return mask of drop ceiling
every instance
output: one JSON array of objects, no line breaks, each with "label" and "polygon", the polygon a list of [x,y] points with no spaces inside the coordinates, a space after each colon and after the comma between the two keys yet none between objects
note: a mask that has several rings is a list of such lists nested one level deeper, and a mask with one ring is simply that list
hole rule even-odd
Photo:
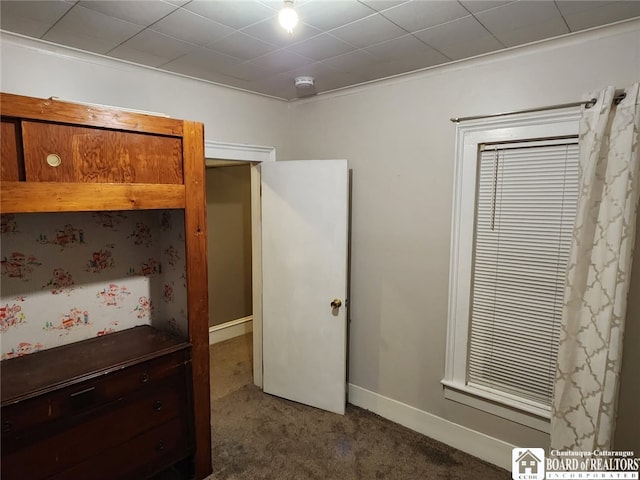
[{"label": "drop ceiling", "polygon": [[[277,15],[283,0],[147,0],[69,1],[63,0],[21,1],[1,0],[0,23],[2,30],[159,69],[288,100],[359,84],[616,22],[640,16],[640,1],[520,0],[516,1],[468,0],[295,0],[294,5],[301,20],[291,36],[278,25]],[[293,83],[296,76],[315,77],[315,86],[310,89],[297,89]]]}]

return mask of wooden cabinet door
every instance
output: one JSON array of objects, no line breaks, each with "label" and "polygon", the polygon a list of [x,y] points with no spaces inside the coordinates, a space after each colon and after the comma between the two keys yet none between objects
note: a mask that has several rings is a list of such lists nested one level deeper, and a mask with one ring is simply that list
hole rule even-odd
[{"label": "wooden cabinet door", "polygon": [[16,120],[7,119],[3,118],[1,122],[0,138],[1,142],[0,173],[0,181],[20,181],[20,163],[19,152],[18,129],[18,124]]},{"label": "wooden cabinet door", "polygon": [[38,122],[22,121],[22,127],[26,181],[58,182],[183,184],[182,155],[182,143],[180,138],[121,131]]}]

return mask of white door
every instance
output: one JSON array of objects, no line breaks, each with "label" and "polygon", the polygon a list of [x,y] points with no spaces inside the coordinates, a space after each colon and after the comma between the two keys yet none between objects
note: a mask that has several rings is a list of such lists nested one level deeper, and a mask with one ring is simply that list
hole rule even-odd
[{"label": "white door", "polygon": [[262,188],[263,357],[263,389],[267,393],[344,415],[346,399],[346,351],[347,317],[345,305],[347,289],[348,193],[348,168],[346,160],[264,162],[261,166]]}]

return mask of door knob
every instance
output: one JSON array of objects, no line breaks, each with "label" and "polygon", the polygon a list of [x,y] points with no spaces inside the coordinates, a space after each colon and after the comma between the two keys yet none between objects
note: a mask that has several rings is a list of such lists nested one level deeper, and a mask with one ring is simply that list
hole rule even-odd
[{"label": "door knob", "polygon": [[342,301],[339,299],[335,299],[331,302],[330,306],[334,309],[337,309],[341,307],[342,305]]}]

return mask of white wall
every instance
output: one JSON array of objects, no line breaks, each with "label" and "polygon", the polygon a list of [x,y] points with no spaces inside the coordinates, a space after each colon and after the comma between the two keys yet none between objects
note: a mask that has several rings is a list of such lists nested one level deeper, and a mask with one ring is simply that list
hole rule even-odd
[{"label": "white wall", "polygon": [[[353,171],[352,251],[350,365],[350,383],[428,413],[519,446],[542,447],[548,444],[548,435],[444,399],[440,382],[444,373],[455,128],[449,117],[502,112],[581,100],[606,85],[626,86],[640,80],[640,20],[555,41],[550,41],[340,92],[292,103],[290,158],[347,158]],[[638,364],[627,371],[625,382],[633,384],[638,374]],[[638,416],[627,411],[622,422],[638,422]],[[637,432],[628,448],[640,451]],[[628,322],[638,323],[637,315]]]},{"label": "white wall", "polygon": [[174,118],[204,122],[205,128],[205,140],[281,147],[285,139],[287,104],[282,101],[152,69],[27,39],[3,32],[0,41],[1,64],[0,87],[3,92],[46,98],[54,96],[63,100],[103,104],[167,114]]}]

